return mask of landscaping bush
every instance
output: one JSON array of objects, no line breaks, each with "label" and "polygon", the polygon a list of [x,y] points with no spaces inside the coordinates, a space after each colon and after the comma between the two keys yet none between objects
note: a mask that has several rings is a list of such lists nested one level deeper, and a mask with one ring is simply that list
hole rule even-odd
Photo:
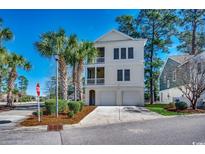
[{"label": "landscaping bush", "polygon": [[187,103],[180,101],[178,102],[176,102],[175,105],[177,110],[182,110],[187,109],[188,105],[187,107]]},{"label": "landscaping bush", "polygon": [[[56,112],[56,100],[54,99],[50,99],[45,102],[45,107],[49,115],[50,114],[55,114]],[[67,111],[67,101],[63,100],[58,100],[58,109],[59,113],[63,113]]]},{"label": "landscaping bush", "polygon": [[74,111],[69,111],[68,113],[68,117],[72,118],[73,116],[74,118]]},{"label": "landscaping bush", "polygon": [[[38,116],[38,111],[36,111],[32,113],[33,115]],[[43,115],[43,111],[41,109],[40,111],[40,115],[42,116]]]},{"label": "landscaping bush", "polygon": [[69,110],[74,112],[74,114],[75,114],[80,111],[80,107],[81,107],[80,103],[76,101],[70,101],[68,104],[68,106]]},{"label": "landscaping bush", "polygon": [[85,104],[83,101],[79,101],[80,106],[80,110],[81,112]]}]

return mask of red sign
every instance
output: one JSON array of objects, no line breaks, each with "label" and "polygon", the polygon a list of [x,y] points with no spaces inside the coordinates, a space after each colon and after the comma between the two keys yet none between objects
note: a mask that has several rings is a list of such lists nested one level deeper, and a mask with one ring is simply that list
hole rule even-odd
[{"label": "red sign", "polygon": [[37,83],[36,88],[37,96],[40,96],[40,87],[39,83]]}]

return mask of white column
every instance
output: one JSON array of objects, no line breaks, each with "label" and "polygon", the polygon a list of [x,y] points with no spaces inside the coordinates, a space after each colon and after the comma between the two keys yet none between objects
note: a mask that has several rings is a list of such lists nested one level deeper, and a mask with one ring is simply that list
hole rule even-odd
[{"label": "white column", "polygon": [[87,84],[87,66],[85,66],[85,87]]},{"label": "white column", "polygon": [[96,81],[97,79],[97,68],[95,66],[95,84],[98,82]]}]

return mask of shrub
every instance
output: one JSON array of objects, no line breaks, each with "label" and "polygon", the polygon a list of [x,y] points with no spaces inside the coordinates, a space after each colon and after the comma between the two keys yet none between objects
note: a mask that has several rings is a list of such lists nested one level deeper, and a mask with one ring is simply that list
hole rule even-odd
[{"label": "shrub", "polygon": [[79,102],[75,101],[70,101],[68,104],[68,106],[69,110],[74,112],[75,114],[80,111],[80,106],[81,106]]},{"label": "shrub", "polygon": [[80,110],[81,112],[85,104],[83,101],[79,101],[80,106]]},{"label": "shrub", "polygon": [[181,110],[187,109],[188,105],[187,107],[187,103],[180,101],[181,102],[177,102],[175,103],[176,109]]},{"label": "shrub", "polygon": [[[45,107],[49,115],[50,114],[55,114],[56,112],[56,100],[54,99],[50,99],[45,102]],[[63,100],[58,100],[58,109],[59,113],[62,113],[67,111],[67,101]]]},{"label": "shrub", "polygon": [[68,113],[68,117],[72,118],[73,116],[74,118],[74,111],[69,111]]},{"label": "shrub", "polygon": [[[36,111],[32,113],[33,115],[38,116],[38,111]],[[41,109],[40,111],[40,115],[42,116],[43,115],[43,111]]]}]

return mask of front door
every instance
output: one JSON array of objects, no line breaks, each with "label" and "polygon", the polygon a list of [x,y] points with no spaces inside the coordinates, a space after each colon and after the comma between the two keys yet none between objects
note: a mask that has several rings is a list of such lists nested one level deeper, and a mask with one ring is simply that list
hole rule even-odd
[{"label": "front door", "polygon": [[95,105],[95,91],[94,90],[90,90],[89,93],[89,105]]}]

